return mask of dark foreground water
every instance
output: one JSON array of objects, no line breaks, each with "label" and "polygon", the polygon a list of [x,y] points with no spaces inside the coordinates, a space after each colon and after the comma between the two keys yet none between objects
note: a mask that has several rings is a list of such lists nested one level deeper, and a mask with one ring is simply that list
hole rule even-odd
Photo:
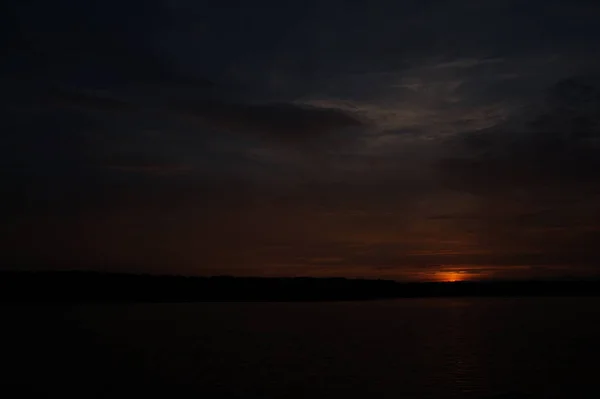
[{"label": "dark foreground water", "polygon": [[39,394],[72,395],[79,397],[108,397],[290,398],[600,398],[600,298],[470,298],[466,299],[410,299],[364,302],[300,303],[224,303],[49,306],[2,306],[3,326],[1,350],[2,388],[13,395]]}]

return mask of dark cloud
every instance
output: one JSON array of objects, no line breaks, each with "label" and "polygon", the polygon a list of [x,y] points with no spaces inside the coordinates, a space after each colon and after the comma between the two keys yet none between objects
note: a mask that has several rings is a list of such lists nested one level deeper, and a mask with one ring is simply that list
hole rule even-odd
[{"label": "dark cloud", "polygon": [[546,91],[541,102],[525,115],[503,125],[457,138],[451,151],[453,156],[442,159],[438,164],[441,180],[446,187],[476,195],[474,209],[478,245],[494,254],[491,263],[510,253],[509,260],[528,264],[584,265],[589,268],[597,267],[600,256],[595,249],[600,242],[600,182],[600,87],[595,80],[587,76],[560,80]]},{"label": "dark cloud", "polygon": [[42,96],[41,100],[45,102],[44,106],[51,107],[62,107],[80,109],[84,111],[98,111],[123,112],[136,110],[136,105],[130,102],[112,97],[112,94],[89,92],[85,92],[77,90],[71,90],[59,87],[52,87],[41,92]]},{"label": "dark cloud", "polygon": [[154,157],[143,154],[119,154],[107,158],[99,163],[99,166],[117,171],[136,173],[141,173],[161,175],[169,175],[187,173],[193,171],[193,166],[176,160],[171,160],[158,157]]},{"label": "dark cloud", "polygon": [[141,110],[160,112],[187,119],[192,118],[204,126],[223,131],[229,131],[253,134],[257,137],[284,143],[302,142],[347,128],[366,127],[366,121],[349,112],[338,109],[286,103],[248,104],[217,101],[218,100],[177,101],[171,100],[171,104],[159,105],[151,108],[142,104],[137,104],[133,101],[116,98],[108,94],[70,90],[56,88],[48,91],[49,101],[55,105],[78,108],[94,111],[130,111]]},{"label": "dark cloud", "polygon": [[367,123],[350,113],[338,109],[290,104],[244,104],[205,102],[191,106],[174,108],[177,112],[196,117],[210,126],[220,129],[252,133],[264,138],[291,142],[304,140],[317,137],[346,128],[364,127]]},{"label": "dark cloud", "polygon": [[440,171],[449,184],[461,189],[477,192],[523,188],[530,189],[544,187],[571,187],[584,185],[596,185],[600,172],[600,87],[583,78],[571,78],[560,81],[549,90],[538,114],[533,116],[525,123],[510,127],[500,125],[493,128],[459,137],[459,156],[449,157],[440,161]]}]

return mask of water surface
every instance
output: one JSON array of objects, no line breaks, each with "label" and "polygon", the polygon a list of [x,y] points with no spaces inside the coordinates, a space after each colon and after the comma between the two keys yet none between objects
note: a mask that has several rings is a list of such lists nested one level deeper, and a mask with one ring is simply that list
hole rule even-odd
[{"label": "water surface", "polygon": [[[37,380],[36,389],[57,390],[84,384],[86,394],[108,397],[146,392],[175,396],[194,394],[222,398],[465,398],[553,398],[598,397],[598,358],[600,354],[600,298],[449,298],[445,299],[405,299],[385,301],[310,303],[214,303],[180,304],[81,305],[62,309],[25,307],[5,311],[19,316],[21,330],[12,325],[13,336],[3,341],[11,355],[11,381],[25,385]],[[21,317],[28,312],[33,316],[26,320]]]}]

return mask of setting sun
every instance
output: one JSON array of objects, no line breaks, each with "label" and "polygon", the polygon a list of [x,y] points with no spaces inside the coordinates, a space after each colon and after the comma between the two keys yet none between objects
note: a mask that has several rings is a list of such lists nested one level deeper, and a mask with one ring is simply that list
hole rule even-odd
[{"label": "setting sun", "polygon": [[461,271],[443,271],[445,272],[440,272],[436,273],[436,278],[438,281],[445,282],[455,282],[464,281],[465,279],[465,273]]}]

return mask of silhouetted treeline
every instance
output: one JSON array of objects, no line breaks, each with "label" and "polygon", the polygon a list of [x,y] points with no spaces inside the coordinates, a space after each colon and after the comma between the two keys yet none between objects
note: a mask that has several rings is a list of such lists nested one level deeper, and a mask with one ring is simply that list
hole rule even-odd
[{"label": "silhouetted treeline", "polygon": [[132,301],[165,302],[188,301],[304,301],[357,300],[422,297],[499,296],[594,296],[600,294],[600,281],[502,281],[437,283],[407,283],[388,280],[347,279],[343,278],[313,278],[307,277],[285,278],[235,277],[222,276],[212,277],[196,277],[65,271],[45,272],[0,272],[0,300],[7,301]]}]

